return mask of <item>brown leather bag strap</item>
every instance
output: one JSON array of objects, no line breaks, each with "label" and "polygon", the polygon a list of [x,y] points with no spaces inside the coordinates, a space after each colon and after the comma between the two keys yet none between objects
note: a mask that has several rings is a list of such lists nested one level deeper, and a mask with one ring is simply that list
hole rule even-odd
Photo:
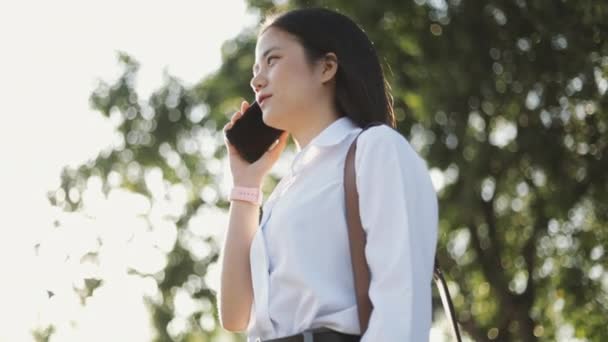
[{"label": "brown leather bag strap", "polygon": [[368,294],[370,279],[370,273],[368,265],[365,258],[364,250],[366,238],[359,215],[358,194],[356,185],[355,168],[355,160],[356,143],[361,131],[349,148],[346,159],[344,169],[344,177],[343,181],[344,185],[345,197],[346,215],[348,227],[349,241],[351,256],[356,297],[357,301],[359,321],[362,336],[367,329],[369,318],[373,307]]},{"label": "brown leather bag strap", "polygon": [[[359,319],[362,336],[367,329],[373,305],[369,297],[370,271],[365,258],[365,250],[366,236],[361,223],[358,199],[359,199],[356,183],[355,158],[356,150],[356,146],[359,135],[369,128],[384,123],[378,122],[373,122],[366,126],[357,136],[352,143],[347,154],[344,167],[344,186],[346,210],[346,216],[348,225],[349,241]],[[440,294],[446,315],[451,322],[457,342],[461,342],[461,338],[454,312],[453,306],[445,280],[443,276],[437,260],[435,260],[434,274],[434,278]]]}]

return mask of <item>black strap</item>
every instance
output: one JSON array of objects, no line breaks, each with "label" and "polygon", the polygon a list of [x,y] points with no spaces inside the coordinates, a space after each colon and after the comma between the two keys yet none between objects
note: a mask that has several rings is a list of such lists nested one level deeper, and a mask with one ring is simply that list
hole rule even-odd
[{"label": "black strap", "polygon": [[452,329],[457,341],[461,342],[461,337],[455,314],[455,310],[450,296],[448,287],[446,282],[443,276],[443,273],[438,263],[437,259],[435,259],[434,274],[434,279],[439,292],[442,303],[446,317],[451,321]]}]

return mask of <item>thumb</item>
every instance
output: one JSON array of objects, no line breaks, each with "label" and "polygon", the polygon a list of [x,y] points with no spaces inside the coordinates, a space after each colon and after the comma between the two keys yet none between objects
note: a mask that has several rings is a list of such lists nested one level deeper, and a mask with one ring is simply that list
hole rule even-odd
[{"label": "thumb", "polygon": [[272,154],[273,153],[279,153],[282,151],[286,144],[288,137],[289,133],[285,130],[279,137],[269,148],[267,152]]}]

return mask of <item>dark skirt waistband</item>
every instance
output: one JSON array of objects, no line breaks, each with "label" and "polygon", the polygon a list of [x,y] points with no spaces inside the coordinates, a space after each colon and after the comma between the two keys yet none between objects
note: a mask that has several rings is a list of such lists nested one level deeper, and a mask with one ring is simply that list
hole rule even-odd
[{"label": "dark skirt waistband", "polygon": [[328,328],[323,327],[309,330],[298,334],[280,338],[267,340],[259,340],[262,342],[359,342],[362,336],[342,333]]}]

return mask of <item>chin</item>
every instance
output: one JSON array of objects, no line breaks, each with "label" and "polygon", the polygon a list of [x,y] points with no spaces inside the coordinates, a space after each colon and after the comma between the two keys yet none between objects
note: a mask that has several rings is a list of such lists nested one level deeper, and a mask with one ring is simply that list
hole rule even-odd
[{"label": "chin", "polygon": [[267,112],[263,112],[262,117],[264,123],[268,126],[278,129],[283,129],[278,121],[272,114],[266,111]]}]

